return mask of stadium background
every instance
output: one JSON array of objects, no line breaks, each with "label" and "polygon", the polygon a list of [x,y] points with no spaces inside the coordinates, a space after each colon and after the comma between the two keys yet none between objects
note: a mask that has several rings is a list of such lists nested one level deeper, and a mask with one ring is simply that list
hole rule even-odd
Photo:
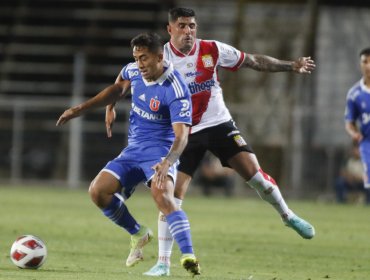
[{"label": "stadium background", "polygon": [[[344,131],[343,116],[346,92],[351,85],[359,79],[358,54],[361,49],[369,46],[370,22],[370,4],[365,1],[332,1],[326,0],[292,1],[246,1],[209,0],[195,1],[115,0],[1,0],[0,8],[0,181],[13,184],[43,183],[52,186],[87,187],[88,183],[108,160],[117,155],[126,141],[128,103],[120,102],[119,113],[112,140],[106,138],[104,123],[104,110],[99,110],[60,128],[55,127],[56,119],[67,107],[93,95],[114,81],[122,66],[131,60],[130,38],[141,32],[155,31],[168,38],[166,32],[167,10],[174,6],[194,7],[198,16],[199,30],[198,37],[223,41],[247,52],[267,54],[282,59],[290,59],[310,55],[316,60],[317,68],[312,75],[306,76],[289,73],[261,73],[246,69],[236,73],[220,72],[225,92],[225,99],[239,127],[256,152],[263,167],[281,183],[285,195],[300,198],[331,197],[333,180],[350,145],[350,140]],[[244,192],[243,182],[238,181],[238,192]]]}]

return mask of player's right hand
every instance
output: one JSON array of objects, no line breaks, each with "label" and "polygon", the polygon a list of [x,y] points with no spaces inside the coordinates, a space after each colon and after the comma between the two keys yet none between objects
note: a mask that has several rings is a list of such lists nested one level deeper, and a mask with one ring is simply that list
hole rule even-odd
[{"label": "player's right hand", "polygon": [[113,106],[107,106],[106,108],[105,121],[107,136],[109,138],[113,137],[112,136],[112,130],[113,124],[116,118],[116,112]]},{"label": "player's right hand", "polygon": [[314,70],[316,66],[314,60],[311,59],[311,57],[301,57],[297,59],[297,60],[293,62],[293,71],[297,72],[295,73],[305,74],[309,74]]}]

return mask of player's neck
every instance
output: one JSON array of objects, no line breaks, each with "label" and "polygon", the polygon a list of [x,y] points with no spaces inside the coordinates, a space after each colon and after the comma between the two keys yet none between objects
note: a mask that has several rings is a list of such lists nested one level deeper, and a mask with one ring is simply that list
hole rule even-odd
[{"label": "player's neck", "polygon": [[153,82],[157,80],[161,77],[165,70],[163,64],[161,67],[157,69],[157,70],[153,75],[151,78],[145,79],[149,82]]},{"label": "player's neck", "polygon": [[189,53],[193,50],[195,43],[194,41],[194,43],[191,47],[187,46],[181,47],[182,46],[177,46],[172,40],[171,42],[172,46],[179,52],[186,56],[190,54]]},{"label": "player's neck", "polygon": [[183,47],[185,48],[180,48],[179,51],[185,55],[187,55],[191,52],[192,48],[191,46],[191,48],[187,47]]},{"label": "player's neck", "polygon": [[370,77],[368,77],[364,76],[363,79],[364,85],[369,88],[370,88]]}]

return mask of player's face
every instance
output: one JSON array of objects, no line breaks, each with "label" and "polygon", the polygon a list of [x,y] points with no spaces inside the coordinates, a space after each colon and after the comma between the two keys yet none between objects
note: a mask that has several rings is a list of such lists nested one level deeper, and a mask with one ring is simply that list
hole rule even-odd
[{"label": "player's face", "polygon": [[196,37],[197,29],[197,25],[194,17],[180,17],[174,22],[170,22],[167,28],[168,32],[171,37],[171,42],[177,49],[186,54],[190,52],[194,44]]},{"label": "player's face", "polygon": [[370,81],[370,55],[362,55],[360,59],[361,61],[360,65],[361,67],[361,71],[365,80]]},{"label": "player's face", "polygon": [[147,47],[141,47],[135,46],[133,49],[133,56],[138,66],[140,72],[143,77],[148,81],[153,81],[157,79],[162,75],[163,71],[163,55],[162,53],[158,54],[153,53],[149,51]]}]

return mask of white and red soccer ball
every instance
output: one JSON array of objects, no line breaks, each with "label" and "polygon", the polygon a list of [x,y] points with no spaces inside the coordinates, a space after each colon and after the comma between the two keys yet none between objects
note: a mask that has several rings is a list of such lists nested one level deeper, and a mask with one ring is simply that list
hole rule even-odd
[{"label": "white and red soccer ball", "polygon": [[45,261],[47,256],[47,248],[42,240],[32,235],[24,235],[17,238],[12,245],[10,252],[10,257],[13,263],[20,268],[24,268],[35,269],[39,268]]}]

